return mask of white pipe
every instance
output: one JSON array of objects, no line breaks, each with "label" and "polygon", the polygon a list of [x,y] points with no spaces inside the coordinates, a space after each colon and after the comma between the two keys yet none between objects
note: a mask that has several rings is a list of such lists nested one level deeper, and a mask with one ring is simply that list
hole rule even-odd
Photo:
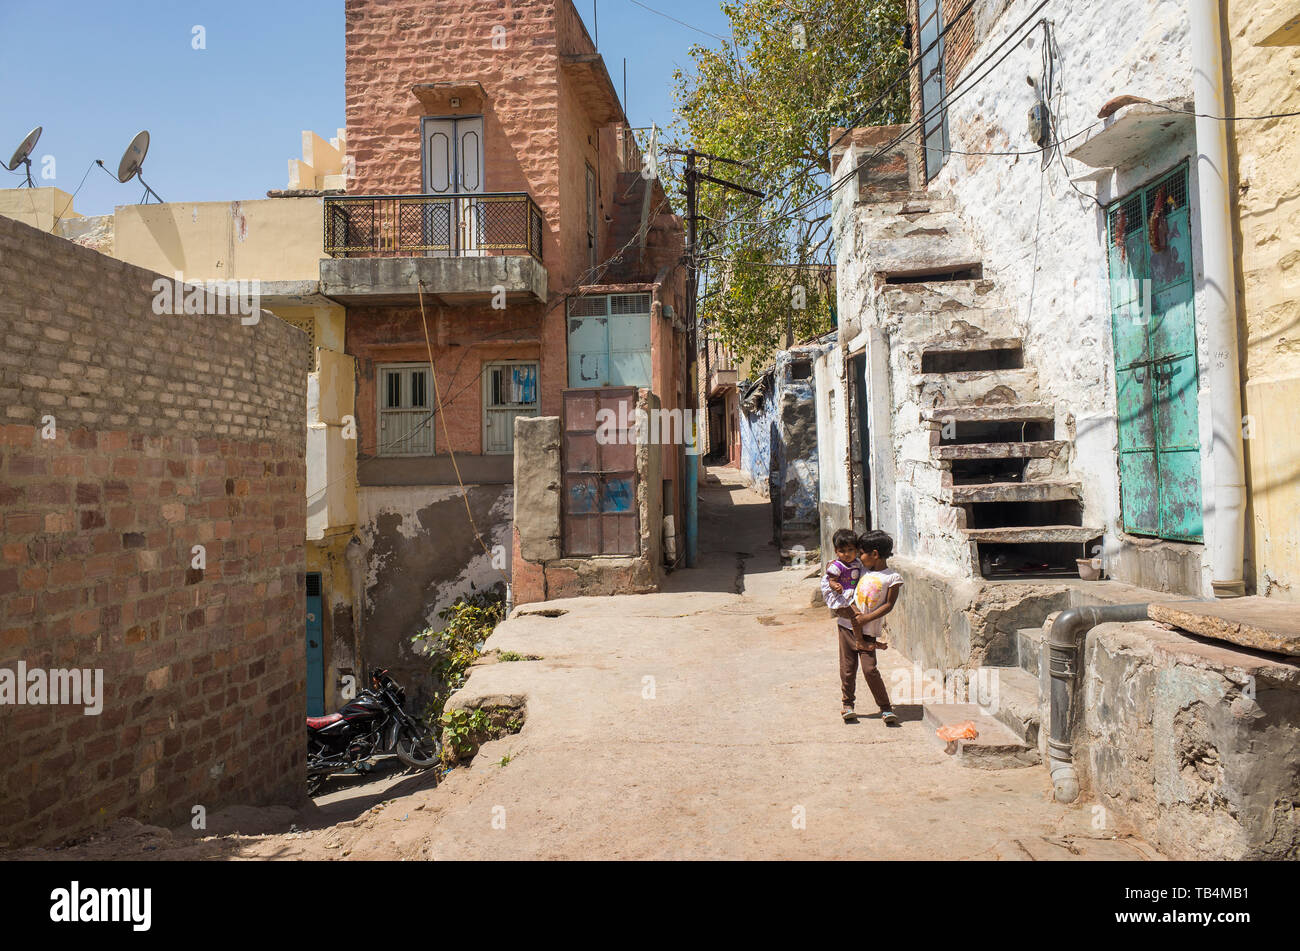
[{"label": "white pipe", "polygon": [[[1234,232],[1230,199],[1227,130],[1228,123],[1218,119],[1198,116],[1195,123],[1197,153],[1196,160],[1204,274],[1204,314],[1210,359],[1207,371],[1212,424],[1213,530],[1209,539],[1212,584],[1215,596],[1231,597],[1244,594],[1244,512],[1245,480],[1242,429],[1242,410],[1237,323],[1237,303],[1233,248]],[[1226,116],[1219,0],[1190,0],[1192,65],[1195,111],[1203,116]]]}]

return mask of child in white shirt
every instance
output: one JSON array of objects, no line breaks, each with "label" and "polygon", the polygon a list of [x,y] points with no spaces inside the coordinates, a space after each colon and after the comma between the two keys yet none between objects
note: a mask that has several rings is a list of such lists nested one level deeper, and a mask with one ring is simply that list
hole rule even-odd
[{"label": "child in white shirt", "polygon": [[901,576],[888,567],[888,558],[892,555],[893,539],[883,531],[870,531],[859,539],[860,560],[863,570],[854,591],[854,629],[840,631],[840,666],[843,702],[842,717],[847,723],[855,720],[854,706],[856,673],[859,666],[886,725],[897,726],[898,721],[876,661],[876,651],[884,648],[884,618],[896,605],[903,583]]}]

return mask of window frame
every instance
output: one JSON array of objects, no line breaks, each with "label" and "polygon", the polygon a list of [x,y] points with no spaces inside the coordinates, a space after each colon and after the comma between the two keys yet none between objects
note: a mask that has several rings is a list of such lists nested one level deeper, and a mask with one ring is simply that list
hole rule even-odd
[{"label": "window frame", "polygon": [[[482,368],[483,387],[481,408],[482,446],[482,454],[493,456],[512,456],[514,452],[513,432],[510,436],[510,448],[506,450],[489,450],[488,431],[489,413],[493,411],[501,412],[524,406],[532,406],[532,413],[520,412],[515,415],[540,415],[540,358],[509,358],[508,359],[490,360],[484,362]],[[493,368],[528,365],[536,369],[537,385],[536,399],[530,404],[515,404],[511,406],[493,406],[490,400]]]},{"label": "window frame", "polygon": [[[917,0],[918,99],[920,104],[921,145],[923,173],[927,183],[937,176],[947,162],[950,143],[946,107],[940,109],[938,115],[927,122],[925,116],[935,103],[927,104],[925,90],[928,78],[935,76],[938,80],[938,103],[945,102],[947,95],[945,58],[946,44],[943,35],[944,25],[942,0]],[[936,132],[940,132],[939,152],[931,172],[931,145],[928,139]],[[935,38],[933,51],[926,52],[925,29],[932,19],[934,23]],[[933,4],[933,11],[922,19],[923,4]],[[934,63],[927,77],[927,61]]]},{"label": "window frame", "polygon": [[[427,363],[409,362],[378,364],[375,369],[376,444],[375,457],[396,458],[425,457],[436,455],[437,448],[436,433],[436,415],[433,403],[432,372]],[[392,449],[386,445],[384,434],[384,421],[386,416],[410,415],[421,408],[429,414],[427,452],[422,444],[417,451]],[[401,379],[412,379],[405,374],[420,374],[424,381],[424,406],[396,407],[385,406],[388,398],[387,374],[393,371],[404,373]]]}]

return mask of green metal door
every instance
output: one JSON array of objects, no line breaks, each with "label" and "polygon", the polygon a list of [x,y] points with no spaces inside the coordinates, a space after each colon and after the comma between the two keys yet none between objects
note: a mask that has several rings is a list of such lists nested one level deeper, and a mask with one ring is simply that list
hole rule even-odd
[{"label": "green metal door", "polygon": [[1119,470],[1124,530],[1132,533],[1195,542],[1203,539],[1194,298],[1186,164],[1151,184],[1111,206],[1108,212],[1108,242],[1118,418]]}]

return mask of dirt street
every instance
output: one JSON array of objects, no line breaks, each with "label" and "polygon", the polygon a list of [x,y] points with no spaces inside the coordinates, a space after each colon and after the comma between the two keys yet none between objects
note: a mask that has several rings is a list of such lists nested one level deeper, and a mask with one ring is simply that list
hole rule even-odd
[{"label": "dirt street", "polygon": [[[657,595],[575,599],[527,606],[499,627],[486,646],[543,659],[476,666],[465,690],[474,696],[522,695],[528,704],[523,731],[485,745],[469,767],[452,770],[435,790],[428,775],[385,774],[350,790],[338,788],[305,812],[238,810],[216,817],[203,841],[124,823],[99,842],[30,857],[524,859],[982,859],[1159,858],[1139,839],[1093,829],[1090,804],[1068,808],[1053,803],[1044,767],[986,771],[958,766],[922,722],[920,706],[900,706],[901,726],[890,729],[879,720],[864,684],[859,686],[857,725],[840,719],[836,644],[828,612],[809,603],[817,576],[809,569],[782,569],[770,541],[770,507],[728,470],[712,470],[701,515],[701,569],[675,572]],[[885,675],[911,661],[889,650],[880,656]]]}]

